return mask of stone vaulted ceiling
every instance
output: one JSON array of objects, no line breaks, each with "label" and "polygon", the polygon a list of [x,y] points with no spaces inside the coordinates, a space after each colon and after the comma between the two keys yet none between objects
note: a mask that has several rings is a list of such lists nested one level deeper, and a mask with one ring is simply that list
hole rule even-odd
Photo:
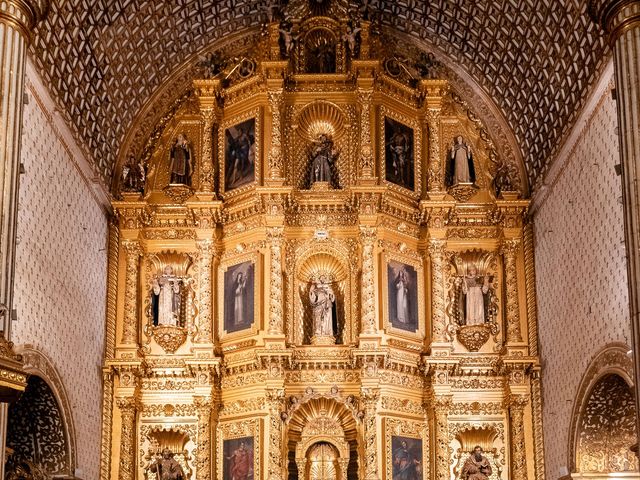
[{"label": "stone vaulted ceiling", "polygon": [[[45,81],[67,115],[80,140],[87,148],[105,182],[110,183],[118,150],[135,116],[165,80],[182,65],[218,39],[259,25],[266,20],[265,7],[270,0],[52,0],[48,18],[37,28],[31,47],[32,57]],[[523,152],[529,179],[532,185],[542,176],[554,151],[574,121],[608,54],[604,35],[589,17],[586,0],[375,0],[371,3],[378,10],[383,25],[435,46],[470,75],[495,102],[510,125]]]}]

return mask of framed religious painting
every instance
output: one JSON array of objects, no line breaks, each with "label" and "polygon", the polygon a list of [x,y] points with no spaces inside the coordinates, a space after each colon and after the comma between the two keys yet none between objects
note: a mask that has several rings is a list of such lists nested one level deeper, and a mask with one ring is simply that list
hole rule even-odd
[{"label": "framed religious painting", "polygon": [[223,123],[220,133],[219,143],[222,147],[220,151],[220,182],[225,194],[238,193],[256,185],[259,169],[260,159],[259,152],[260,148],[259,133],[259,110],[255,109],[241,117],[237,117]]},{"label": "framed religious painting", "polygon": [[424,336],[424,317],[423,268],[417,253],[415,258],[406,253],[387,252],[384,256],[385,261],[384,274],[384,283],[386,291],[383,297],[385,325],[388,332],[415,340],[421,340]]},{"label": "framed religious painting", "polygon": [[219,311],[219,336],[223,340],[256,333],[259,328],[259,297],[258,293],[259,285],[256,280],[260,278],[259,269],[259,254],[255,252],[235,257],[221,263],[218,280],[219,303],[222,307]]},{"label": "framed religious painting", "polygon": [[381,163],[384,181],[394,189],[401,189],[406,195],[406,190],[417,193],[420,191],[421,141],[421,135],[419,126],[415,120],[393,112],[382,107],[381,126],[382,133],[381,139],[384,143],[380,149],[384,157]]},{"label": "framed religious painting", "polygon": [[419,421],[390,418],[386,418],[384,430],[386,450],[385,454],[386,464],[386,478],[394,480],[421,480],[429,478],[428,445],[428,433],[426,425]]},{"label": "framed religious painting", "polygon": [[225,480],[260,480],[260,444],[258,440],[260,433],[260,424],[258,419],[245,419],[222,422],[218,426],[219,432],[217,444],[218,463],[217,467],[218,471],[217,478]]}]

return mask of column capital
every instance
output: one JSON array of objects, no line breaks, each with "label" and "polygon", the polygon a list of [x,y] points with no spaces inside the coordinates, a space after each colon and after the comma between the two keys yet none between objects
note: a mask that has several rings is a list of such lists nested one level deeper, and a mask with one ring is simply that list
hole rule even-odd
[{"label": "column capital", "polygon": [[0,3],[0,22],[10,24],[22,32],[23,36],[28,40],[30,37],[30,33],[37,24],[44,19],[49,7],[49,0],[10,0]]},{"label": "column capital", "polygon": [[624,32],[633,27],[640,27],[640,0],[589,0],[588,8],[592,17],[609,35],[609,39],[610,43],[615,42]]}]

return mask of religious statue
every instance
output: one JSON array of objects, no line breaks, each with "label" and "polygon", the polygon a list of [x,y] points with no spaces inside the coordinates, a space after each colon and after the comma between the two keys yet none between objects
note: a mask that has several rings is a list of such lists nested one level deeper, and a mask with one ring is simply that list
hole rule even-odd
[{"label": "religious statue", "polygon": [[492,183],[495,191],[496,197],[500,197],[501,193],[504,191],[513,191],[514,189],[513,183],[509,169],[508,165],[504,162],[500,162],[497,169],[494,177]]},{"label": "religious statue", "polygon": [[406,269],[402,268],[399,272],[395,281],[396,293],[396,309],[397,321],[402,324],[410,323],[409,304],[409,281]]},{"label": "religious statue", "polygon": [[487,457],[483,455],[483,450],[480,446],[476,446],[471,454],[464,463],[462,470],[462,478],[465,480],[487,480],[492,473],[492,468]]},{"label": "religious statue", "polygon": [[149,465],[148,470],[149,471],[157,474],[157,480],[186,480],[186,478],[182,466],[174,459],[174,455],[170,450],[165,448],[155,461]]},{"label": "religious statue", "polygon": [[284,48],[284,53],[287,57],[291,55],[297,39],[293,34],[293,28],[290,23],[283,23],[278,31],[280,32]]},{"label": "religious statue", "polygon": [[413,453],[408,447],[406,440],[402,440],[400,447],[395,449],[393,453],[393,471],[392,480],[418,480],[422,478],[421,473],[421,464],[420,459],[416,458]]},{"label": "religious statue", "polygon": [[455,139],[454,143],[450,151],[446,172],[446,185],[450,187],[460,184],[471,184],[475,183],[476,177],[471,148],[464,140],[462,136],[458,135]]},{"label": "religious statue", "polygon": [[226,457],[229,462],[229,476],[224,475],[225,479],[234,480],[248,480],[253,469],[253,456],[252,451],[247,448],[245,442],[241,441],[239,447],[232,451],[230,456]]},{"label": "religious statue", "polygon": [[135,157],[131,154],[122,169],[122,192],[143,192],[147,176],[146,167],[142,161],[136,162]]},{"label": "religious statue", "polygon": [[335,295],[333,290],[324,275],[321,275],[319,279],[314,281],[309,291],[309,297],[313,314],[313,330],[314,336],[321,337],[331,337],[334,335],[333,326],[333,308],[335,300]]},{"label": "religious statue", "polygon": [[242,271],[237,273],[235,280],[234,289],[234,325],[240,325],[245,319],[244,307],[246,302],[246,297],[247,281],[245,276]]},{"label": "religious statue", "polygon": [[343,34],[342,38],[346,43],[352,56],[356,56],[357,39],[357,35],[362,29],[358,27],[354,28],[348,25],[345,34]]},{"label": "religious statue", "polygon": [[164,269],[163,274],[155,277],[152,281],[153,294],[155,295],[155,303],[157,311],[155,318],[157,325],[167,325],[178,326],[180,315],[181,301],[182,279],[173,274],[173,268],[168,265]]},{"label": "religious statue", "polygon": [[331,183],[332,179],[332,164],[335,154],[333,147],[333,142],[329,136],[325,134],[321,134],[316,142],[315,140],[311,153],[312,162],[311,167],[311,184],[318,182],[324,182]]},{"label": "religious statue", "polygon": [[191,176],[193,172],[192,157],[190,148],[187,140],[184,134],[178,134],[175,144],[172,146],[170,154],[170,184],[174,184],[191,185]]},{"label": "religious statue", "polygon": [[411,155],[412,141],[407,127],[403,125],[396,125],[387,146],[389,150],[392,170],[387,176],[391,181],[412,190],[414,182],[412,165],[413,161]]},{"label": "religious statue", "polygon": [[485,295],[489,292],[490,282],[490,277],[487,275],[479,276],[476,265],[472,264],[468,267],[468,273],[462,279],[462,292],[465,297],[465,321],[466,325],[481,325],[485,323]]}]

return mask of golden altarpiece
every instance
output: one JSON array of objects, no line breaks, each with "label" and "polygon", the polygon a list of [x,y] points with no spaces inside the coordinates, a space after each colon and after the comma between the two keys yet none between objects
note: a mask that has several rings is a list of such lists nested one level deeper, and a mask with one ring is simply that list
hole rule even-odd
[{"label": "golden altarpiece", "polygon": [[475,445],[481,445],[493,468],[492,479],[540,479],[544,476],[532,237],[527,218],[526,181],[512,140],[491,121],[492,110],[434,57],[379,28],[366,10],[351,16],[341,2],[291,2],[285,11],[269,7],[264,28],[232,56],[214,51],[201,62],[200,77],[158,121],[155,133],[138,147],[121,151],[121,173],[114,185],[116,218],[110,229],[108,332],[104,366],[103,479],[156,479],[157,455],[168,448],[188,479],[251,479],[461,478],[461,466]]}]

